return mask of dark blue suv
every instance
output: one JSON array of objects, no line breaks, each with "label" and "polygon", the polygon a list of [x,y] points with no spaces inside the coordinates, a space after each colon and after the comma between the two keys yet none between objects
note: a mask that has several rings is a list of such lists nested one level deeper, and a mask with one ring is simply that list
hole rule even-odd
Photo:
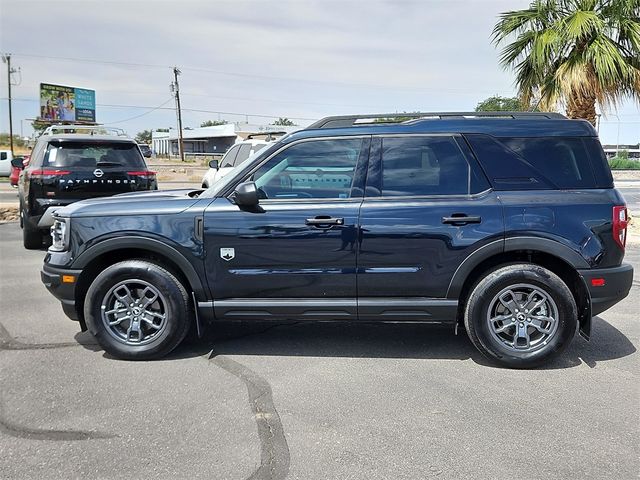
[{"label": "dark blue suv", "polygon": [[628,212],[615,186],[594,128],[586,121],[569,120],[555,113],[494,113],[411,114],[395,123],[391,115],[329,117],[274,143],[236,167],[233,172],[206,190],[184,190],[126,194],[104,199],[82,201],[56,211],[52,247],[47,252],[41,280],[60,301],[66,314],[92,333],[107,352],[124,359],[159,358],[174,349],[193,327],[200,333],[205,325],[227,320],[304,320],[422,322],[463,326],[479,351],[504,366],[523,367],[537,366],[565,348],[578,331],[588,340],[592,318],[628,295],[633,275],[632,267],[623,263]]}]

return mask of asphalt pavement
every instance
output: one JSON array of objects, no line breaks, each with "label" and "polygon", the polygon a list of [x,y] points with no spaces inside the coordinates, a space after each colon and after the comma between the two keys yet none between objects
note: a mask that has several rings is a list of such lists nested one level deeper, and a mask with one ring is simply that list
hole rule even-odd
[{"label": "asphalt pavement", "polygon": [[[110,358],[62,312],[57,302],[40,283],[39,272],[45,252],[22,249],[18,224],[14,222],[0,226],[0,478],[208,479],[424,479],[633,479],[640,473],[640,362],[637,350],[640,340],[640,282],[636,281],[628,299],[594,319],[592,342],[576,337],[566,353],[545,368],[529,371],[506,370],[489,365],[474,349],[464,334],[455,337],[452,330],[421,325],[315,323],[267,324],[217,324],[204,339],[178,348],[168,359],[151,362],[128,362]],[[629,249],[627,259],[640,269],[640,249]]]}]

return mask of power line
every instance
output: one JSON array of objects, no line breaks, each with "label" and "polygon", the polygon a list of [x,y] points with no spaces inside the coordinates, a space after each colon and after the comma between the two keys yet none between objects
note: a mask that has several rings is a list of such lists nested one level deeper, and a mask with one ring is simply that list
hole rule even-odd
[{"label": "power line", "polygon": [[[192,112],[240,116],[272,119],[276,119],[282,117],[286,117],[293,120],[314,121],[318,118],[299,117],[295,117],[284,115],[274,115],[258,114],[242,112],[234,112],[211,110],[188,108],[183,107],[182,110]],[[160,107],[137,105],[111,104],[96,104],[97,107],[116,108],[133,108],[144,109],[167,110],[175,111],[175,108],[171,107]],[[39,100],[30,98],[13,98],[12,101],[18,101],[35,103],[39,103]],[[5,100],[8,98],[4,97],[0,99],[1,100]]]},{"label": "power line", "polygon": [[164,65],[154,64],[149,64],[129,62],[114,61],[90,59],[83,58],[51,56],[34,54],[24,54],[12,54],[16,56],[45,59],[59,60],[68,61],[101,64],[118,65],[131,67],[154,68],[159,68],[166,69],[173,68]]},{"label": "power line", "polygon": [[[322,84],[362,88],[363,87],[381,89],[388,89],[438,93],[446,92],[455,93],[469,93],[469,89],[465,88],[455,89],[450,88],[446,89],[427,89],[419,87],[373,84],[369,83],[345,82],[287,77],[254,74],[223,71],[201,67],[189,66],[180,66],[182,70],[228,76],[267,80],[286,81],[304,83]],[[91,59],[72,57],[62,57],[46,55],[18,53],[13,56],[68,61],[86,63],[111,65],[144,68],[173,69],[173,66],[166,65]],[[482,94],[494,94],[497,92],[485,90],[486,91],[475,91]]]},{"label": "power line", "polygon": [[169,98],[169,99],[158,106],[153,108],[146,112],[129,118],[113,122],[110,122],[104,124],[106,125],[110,125],[120,123],[122,123],[139,118],[160,109],[165,105],[173,100],[173,98]]}]

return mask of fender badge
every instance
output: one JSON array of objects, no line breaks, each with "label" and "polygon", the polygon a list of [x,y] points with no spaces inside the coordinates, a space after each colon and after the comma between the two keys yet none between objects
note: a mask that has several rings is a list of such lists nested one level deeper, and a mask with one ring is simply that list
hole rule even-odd
[{"label": "fender badge", "polygon": [[220,248],[220,256],[223,260],[228,261],[232,260],[235,256],[235,249],[233,248]]}]

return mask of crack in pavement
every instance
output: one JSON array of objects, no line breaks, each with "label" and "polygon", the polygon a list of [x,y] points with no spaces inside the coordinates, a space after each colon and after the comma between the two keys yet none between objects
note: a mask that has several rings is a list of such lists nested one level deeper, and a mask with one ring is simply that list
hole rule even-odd
[{"label": "crack in pavement", "polygon": [[[286,478],[290,465],[290,454],[279,415],[274,404],[270,384],[255,372],[240,363],[223,356],[216,355],[212,349],[205,359],[238,378],[245,384],[248,393],[249,403],[257,425],[261,451],[260,467],[246,480],[282,480]],[[16,424],[9,420],[4,407],[2,395],[0,397],[0,432],[15,437],[36,440],[71,441],[114,438],[118,435],[97,432],[70,430],[36,429]],[[28,344],[15,340],[0,322],[0,350],[38,350],[81,346],[79,342],[67,343]],[[268,327],[261,331],[230,338],[224,341],[234,340],[265,333],[270,330],[288,324],[277,324]]]},{"label": "crack in pavement", "polygon": [[267,381],[249,368],[227,357],[216,355],[213,349],[206,359],[241,380],[247,388],[249,401],[257,426],[261,449],[261,463],[258,469],[246,480],[282,480],[288,475],[290,464],[290,455],[281,420],[273,402],[271,387]]},{"label": "crack in pavement", "polygon": [[[5,409],[3,397],[0,396],[0,432],[15,437],[36,440],[71,441],[99,439],[107,439],[116,437],[118,435],[99,432],[76,430],[62,430],[33,428],[20,425],[11,421],[8,416]],[[0,350],[38,350],[82,346],[78,342],[68,343],[59,343],[29,344],[17,341],[11,336],[4,326],[0,322]]]},{"label": "crack in pavement", "polygon": [[82,344],[78,342],[43,343],[41,344],[37,344],[25,343],[15,340],[0,322],[0,350],[38,350],[62,348],[76,347],[86,345],[95,345],[93,344]]},{"label": "crack in pavement", "polygon": [[2,397],[0,397],[0,432],[14,437],[35,440],[66,441],[74,441],[100,439],[108,439],[117,437],[117,435],[95,431],[69,430],[41,429],[28,427],[14,423],[7,418],[6,411]]}]

